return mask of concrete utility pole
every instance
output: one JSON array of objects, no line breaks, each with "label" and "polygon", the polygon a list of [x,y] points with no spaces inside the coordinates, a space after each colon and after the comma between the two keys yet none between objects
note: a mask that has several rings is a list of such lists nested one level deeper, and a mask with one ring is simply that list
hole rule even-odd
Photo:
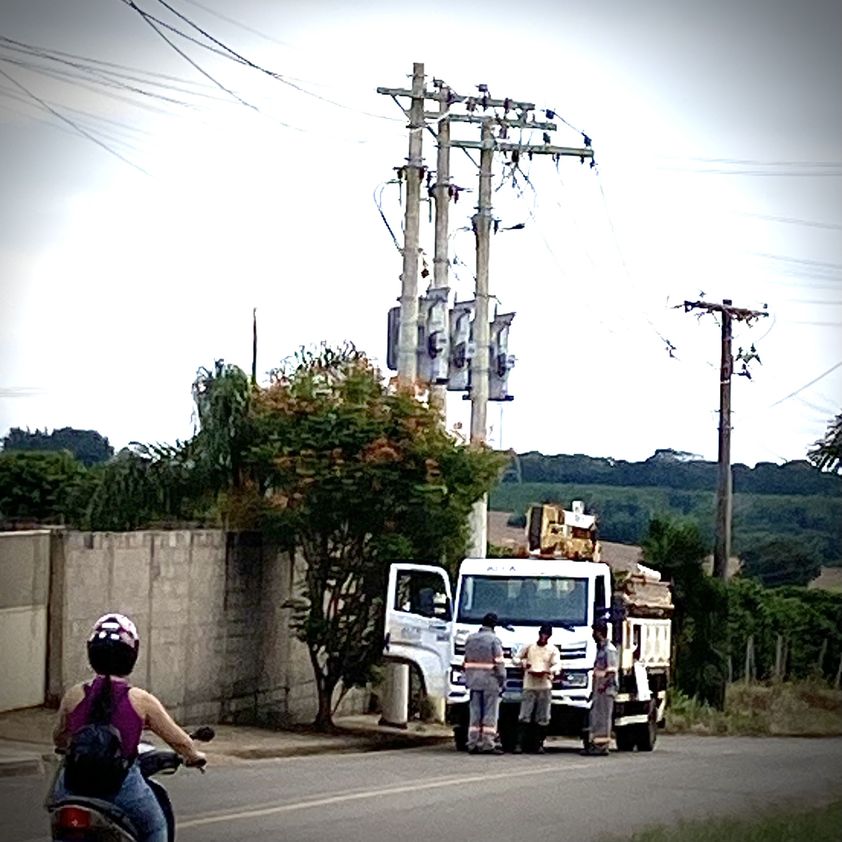
[{"label": "concrete utility pole", "polygon": [[[593,158],[592,149],[504,142],[493,134],[496,126],[502,139],[509,128],[556,130],[555,124],[535,122],[527,115],[536,108],[534,104],[490,97],[482,86],[480,96],[460,96],[443,85],[429,92],[424,89],[424,65],[416,62],[413,67],[412,89],[377,87],[377,93],[394,97],[410,97],[409,122],[410,137],[406,173],[407,197],[398,343],[398,381],[404,384],[414,383],[417,375],[418,314],[418,243],[421,176],[423,172],[421,134],[426,127],[426,119],[438,124],[437,180],[434,192],[436,203],[435,247],[433,288],[447,288],[448,259],[449,157],[451,147],[476,148],[481,150],[479,199],[474,220],[476,236],[476,307],[472,336],[479,351],[471,363],[471,443],[485,443],[487,404],[489,393],[489,267],[493,157],[495,151],[510,151],[515,162],[517,155],[549,154],[558,157],[570,154],[583,160]],[[388,661],[388,652],[383,688],[381,723],[406,727],[409,683],[407,665]],[[485,498],[474,506],[471,519],[471,554],[482,558],[487,552],[487,502]],[[451,141],[450,122],[482,124],[481,141]],[[430,404],[444,407],[445,389],[432,384],[430,391]],[[426,99],[439,104],[438,112],[427,114],[424,109]],[[450,108],[464,102],[466,114],[451,114]],[[488,109],[503,110],[501,114]]]},{"label": "concrete utility pole", "polygon": [[730,299],[724,299],[722,304],[684,301],[685,312],[696,310],[719,313],[721,317],[720,409],[719,414],[715,543],[714,548],[713,575],[723,580],[727,578],[728,563],[731,551],[732,499],[731,440],[731,383],[733,374],[732,331],[733,319],[750,323],[755,319],[768,315],[768,311],[758,311],[734,307]]},{"label": "concrete utility pole", "polygon": [[[472,220],[476,241],[475,315],[473,325],[473,338],[476,344],[477,352],[471,363],[471,386],[470,393],[471,405],[470,440],[473,445],[485,444],[487,429],[487,411],[489,387],[489,279],[490,237],[492,222],[492,178],[494,139],[490,120],[482,123],[478,202],[476,212]],[[469,557],[485,558],[487,543],[487,494],[473,504],[470,520],[470,532]]]},{"label": "concrete utility pole", "polygon": [[398,339],[398,381],[404,386],[414,384],[417,374],[418,311],[418,267],[421,181],[423,172],[422,149],[422,133],[425,126],[424,117],[425,92],[424,87],[424,63],[413,63],[409,132],[409,145],[407,163],[405,168],[406,180],[406,197],[403,258],[403,269],[401,277],[400,315]]},{"label": "concrete utility pole", "polygon": [[[411,90],[392,95],[410,96],[408,157],[405,169],[406,198],[398,341],[398,382],[404,386],[414,386],[417,376],[418,310],[418,268],[421,182],[423,171],[422,149],[423,143],[425,92],[424,64],[415,62],[413,66]],[[380,723],[401,728],[407,728],[409,699],[409,668],[406,664],[386,659],[385,663]],[[378,88],[378,92],[387,93],[386,89]]]},{"label": "concrete utility pole", "polygon": [[[471,362],[471,413],[470,440],[473,445],[485,444],[487,431],[487,409],[489,388],[489,283],[490,237],[493,222],[491,206],[493,157],[495,151],[509,151],[517,155],[547,154],[559,157],[576,156],[582,161],[593,158],[592,148],[555,147],[547,143],[540,145],[501,141],[494,134],[493,125],[535,128],[550,131],[556,128],[555,124],[530,122],[523,115],[535,106],[530,103],[517,103],[510,100],[487,100],[522,112],[518,119],[480,117],[470,114],[460,120],[466,122],[482,122],[481,141],[451,141],[451,146],[480,149],[479,194],[477,210],[472,222],[476,238],[476,259],[475,316],[473,324],[473,336],[477,350]],[[472,509],[470,520],[469,556],[484,558],[487,550],[487,497],[484,496]]]},{"label": "concrete utility pole", "polygon": [[[444,97],[439,100],[439,110],[437,138],[437,155],[436,182],[434,190],[435,204],[435,239],[433,269],[433,288],[448,288],[449,257],[448,248],[449,210],[450,194],[450,120],[446,113],[450,110],[449,87],[442,86],[440,90]],[[439,410],[444,418],[446,411],[446,385],[430,384],[430,405]],[[449,331],[449,326],[445,324],[445,331]]]}]

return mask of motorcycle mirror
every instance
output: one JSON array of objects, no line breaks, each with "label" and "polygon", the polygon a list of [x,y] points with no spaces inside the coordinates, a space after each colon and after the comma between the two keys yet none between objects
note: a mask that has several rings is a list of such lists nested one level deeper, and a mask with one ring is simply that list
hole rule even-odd
[{"label": "motorcycle mirror", "polygon": [[215,732],[213,728],[208,726],[201,726],[191,734],[191,738],[197,741],[204,742],[209,742],[215,738]]}]

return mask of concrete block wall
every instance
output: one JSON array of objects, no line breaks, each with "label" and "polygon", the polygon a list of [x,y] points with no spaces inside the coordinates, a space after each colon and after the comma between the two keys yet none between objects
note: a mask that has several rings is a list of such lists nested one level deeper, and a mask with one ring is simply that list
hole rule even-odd
[{"label": "concrete block wall", "polygon": [[50,532],[46,530],[12,533],[0,533],[0,711],[42,704],[45,691],[45,673],[47,658],[47,613],[50,561]]},{"label": "concrete block wall", "polygon": [[[290,631],[290,610],[284,607],[303,571],[300,561],[294,565],[288,555],[262,543],[260,536],[225,533],[216,529],[119,533],[65,533],[52,537],[48,696],[55,702],[67,687],[89,676],[84,642],[95,619],[109,610],[128,614],[138,626],[142,643],[133,681],[159,696],[178,719],[185,722],[218,721],[267,722],[290,724],[311,721],[316,711],[315,685],[306,648]],[[364,711],[368,694],[357,690],[343,701],[342,712]]]}]

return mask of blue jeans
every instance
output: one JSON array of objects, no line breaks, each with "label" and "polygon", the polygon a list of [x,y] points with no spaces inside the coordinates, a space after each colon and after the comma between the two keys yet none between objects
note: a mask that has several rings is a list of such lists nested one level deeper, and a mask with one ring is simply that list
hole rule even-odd
[{"label": "blue jeans", "polygon": [[[168,842],[167,823],[163,812],[154,794],[142,776],[136,762],[130,769],[120,790],[114,798],[113,803],[129,817],[139,834],[138,842]],[[74,795],[64,787],[64,773],[62,769],[57,776],[52,798],[57,801]]]}]

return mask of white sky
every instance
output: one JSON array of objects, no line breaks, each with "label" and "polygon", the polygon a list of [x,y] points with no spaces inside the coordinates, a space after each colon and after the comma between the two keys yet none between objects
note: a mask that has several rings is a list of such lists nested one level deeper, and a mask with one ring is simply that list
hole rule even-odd
[{"label": "white sky", "polygon": [[[152,72],[177,76],[190,108],[58,81],[12,61],[32,60],[0,44],[0,436],[11,426],[95,428],[119,447],[131,440],[170,441],[192,432],[190,386],[196,368],[220,357],[248,369],[251,361],[251,311],[259,309],[259,370],[266,371],[302,344],[348,340],[385,361],[385,317],[400,292],[401,261],[371,197],[406,156],[405,119],[376,86],[405,86],[414,60],[464,94],[485,82],[494,96],[528,100],[554,111],[592,136],[599,170],[539,157],[525,167],[535,188],[519,195],[507,184],[494,194],[494,211],[503,226],[526,222],[525,230],[499,233],[492,242],[491,287],[503,310],[517,311],[509,341],[518,363],[510,378],[514,402],[489,408],[489,440],[504,447],[640,459],[665,446],[716,459],[719,329],[712,317],[698,319],[672,306],[700,295],[753,308],[766,303],[772,316],[749,330],[736,326],[734,348],[755,342],[763,364],[734,380],[732,457],[736,462],[799,460],[839,408],[842,391],[842,101],[842,5],[836,2],[615,2],[428,3],[237,0],[167,0],[217,39],[330,103],[172,37],[201,67],[257,109],[245,107],[201,76],[121,0],[0,0],[0,36],[139,69],[146,85]],[[474,245],[467,226],[476,192],[451,207],[452,287],[461,299],[471,298]],[[143,174],[43,110],[16,81],[148,173]],[[382,209],[399,238],[402,213],[396,186],[384,187]],[[476,168],[454,149],[453,182],[475,189]],[[185,29],[157,0],[136,0],[141,8]],[[452,396],[448,423],[468,422],[468,402]],[[423,207],[422,242],[432,269],[432,230]],[[579,146],[580,136],[562,125],[554,142]],[[425,162],[435,165],[434,139],[425,134]],[[678,359],[670,359],[663,339],[675,345]]]}]

